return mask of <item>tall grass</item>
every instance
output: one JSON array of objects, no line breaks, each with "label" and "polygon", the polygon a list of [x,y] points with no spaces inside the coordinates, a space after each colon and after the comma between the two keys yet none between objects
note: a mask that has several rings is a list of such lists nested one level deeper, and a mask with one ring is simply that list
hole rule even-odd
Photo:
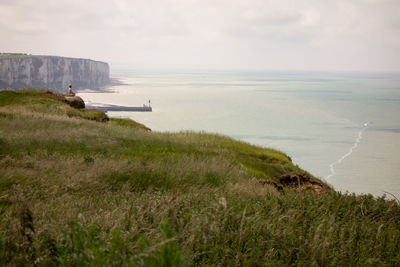
[{"label": "tall grass", "polygon": [[[117,120],[103,123],[68,116],[68,107],[43,92],[24,91],[7,96],[0,92],[0,264],[5,265],[84,265],[168,266],[211,265],[239,266],[246,265],[290,265],[351,266],[400,265],[400,208],[398,203],[366,195],[343,194],[333,191],[325,184],[322,193],[294,190],[285,187],[283,194],[268,185],[261,185],[256,178],[266,178],[278,182],[280,175],[288,173],[307,173],[291,163],[289,157],[277,151],[253,146],[223,136],[189,132],[175,133],[150,132],[136,124]],[[42,104],[32,103],[36,98],[42,98]],[[48,108],[46,100],[52,103]]]}]

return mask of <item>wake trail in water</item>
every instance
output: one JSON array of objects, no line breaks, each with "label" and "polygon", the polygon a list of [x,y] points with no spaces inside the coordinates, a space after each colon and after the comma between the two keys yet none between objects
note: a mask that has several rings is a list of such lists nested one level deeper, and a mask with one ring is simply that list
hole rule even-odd
[{"label": "wake trail in water", "polygon": [[336,161],[332,163],[329,166],[330,170],[330,174],[324,179],[327,181],[336,174],[335,170],[335,166],[341,164],[345,158],[346,158],[352,154],[353,152],[358,146],[362,139],[362,135],[363,133],[370,123],[371,122],[366,122],[368,123],[364,123],[363,126],[359,132],[354,144],[353,145],[346,154],[341,157]]}]

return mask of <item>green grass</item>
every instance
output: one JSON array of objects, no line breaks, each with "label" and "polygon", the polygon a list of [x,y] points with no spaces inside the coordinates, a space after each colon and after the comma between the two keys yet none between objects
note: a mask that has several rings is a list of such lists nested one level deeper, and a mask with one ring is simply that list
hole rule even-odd
[{"label": "green grass", "polygon": [[60,93],[47,90],[41,90],[36,90],[3,91],[0,93],[0,107],[6,107],[7,112],[1,112],[0,116],[5,116],[16,113],[17,114],[21,114],[34,113],[32,114],[64,115],[71,117],[86,119],[88,120],[103,121],[108,118],[103,112],[96,110],[76,109],[64,103],[61,103],[62,94]]},{"label": "green grass", "polygon": [[170,133],[151,132],[144,126],[127,119],[111,119],[104,124],[105,114],[99,111],[77,110],[62,102],[50,92],[37,90],[27,91],[0,92],[0,265],[75,265],[178,266],[205,265],[246,266],[250,265],[351,266],[400,265],[400,208],[398,203],[366,195],[359,196],[339,193],[322,183],[323,191],[319,194],[311,190],[298,190],[285,187],[283,193],[268,185],[261,185],[257,179],[262,178],[279,183],[282,175],[293,173],[309,175],[314,181],[319,180],[291,163],[290,158],[279,151],[253,146],[224,136],[190,132]]},{"label": "green grass", "polygon": [[130,119],[122,118],[110,118],[109,121],[110,124],[115,125],[129,127],[138,129],[142,129],[147,131],[151,131],[152,130],[142,124],[137,122]]},{"label": "green grass", "polygon": [[48,58],[59,59],[84,59],[82,58],[73,58],[57,56],[47,55],[40,55],[22,54],[10,54],[4,53],[6,54],[0,54],[0,60],[15,59],[29,59],[33,58],[44,59]]}]

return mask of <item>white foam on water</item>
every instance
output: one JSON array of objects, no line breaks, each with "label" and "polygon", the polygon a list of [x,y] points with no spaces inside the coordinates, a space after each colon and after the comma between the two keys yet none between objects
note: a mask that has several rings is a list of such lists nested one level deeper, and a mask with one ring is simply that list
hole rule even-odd
[{"label": "white foam on water", "polygon": [[358,146],[362,139],[362,135],[363,133],[370,123],[371,122],[367,122],[363,124],[363,126],[359,132],[354,144],[353,145],[346,154],[345,154],[336,161],[330,164],[329,166],[330,170],[330,174],[324,179],[327,181],[328,181],[336,174],[335,170],[335,166],[340,164],[344,161],[343,160],[350,156],[353,152]]}]

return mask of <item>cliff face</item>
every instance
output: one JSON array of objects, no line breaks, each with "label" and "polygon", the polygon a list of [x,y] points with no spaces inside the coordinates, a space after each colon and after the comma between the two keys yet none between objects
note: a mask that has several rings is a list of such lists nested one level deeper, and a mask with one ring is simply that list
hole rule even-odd
[{"label": "cliff face", "polygon": [[68,58],[52,56],[13,55],[3,54],[0,57],[0,88],[11,88],[15,89],[24,88],[38,88],[51,89],[61,91],[66,91],[69,84],[73,84],[73,89],[82,88],[89,88],[94,89],[109,83],[109,66],[107,63],[86,59]]}]

